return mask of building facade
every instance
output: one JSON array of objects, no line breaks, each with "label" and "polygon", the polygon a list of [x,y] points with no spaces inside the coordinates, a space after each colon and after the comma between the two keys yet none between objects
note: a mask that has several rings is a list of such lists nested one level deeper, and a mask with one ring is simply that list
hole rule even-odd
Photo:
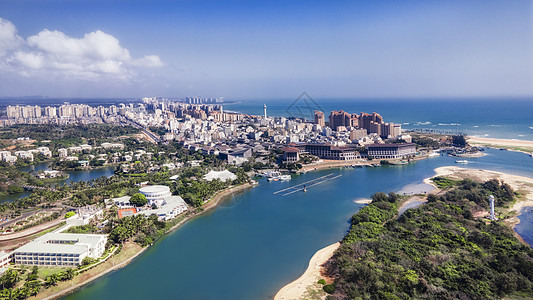
[{"label": "building facade", "polygon": [[394,159],[405,158],[413,156],[416,154],[416,145],[412,143],[404,143],[402,144],[375,144],[367,145],[368,156],[377,159]]},{"label": "building facade", "polygon": [[107,241],[107,235],[91,234],[52,233],[50,233],[40,237],[29,243],[15,250],[12,255],[14,264],[26,265],[70,267],[80,265],[85,257],[97,258],[103,255]]}]

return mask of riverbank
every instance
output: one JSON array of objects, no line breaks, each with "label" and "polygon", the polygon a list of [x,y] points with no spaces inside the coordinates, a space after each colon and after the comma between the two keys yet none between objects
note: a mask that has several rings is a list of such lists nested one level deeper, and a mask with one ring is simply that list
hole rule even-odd
[{"label": "riverbank", "polygon": [[[145,251],[149,247],[142,247],[133,242],[128,242],[119,254],[110,258],[105,262],[90,270],[89,270],[69,281],[61,282],[56,286],[44,290],[35,296],[28,299],[57,299],[75,291],[76,290],[113,271],[124,267]],[[168,229],[165,235],[170,233],[177,229],[185,223],[193,218],[198,216],[216,207],[221,203],[225,197],[237,192],[253,187],[251,183],[245,183],[240,185],[234,186],[220,191],[213,196],[205,203],[201,212],[188,216],[172,227]]]},{"label": "riverbank", "polygon": [[467,141],[470,145],[475,146],[481,146],[495,148],[499,148],[506,149],[514,151],[522,152],[526,154],[530,154],[533,153],[533,141],[518,140],[502,139],[486,138],[478,137],[468,137]]},{"label": "riverbank", "polygon": [[275,295],[274,300],[285,300],[308,299],[322,299],[326,294],[322,289],[322,285],[318,283],[319,280],[324,278],[322,265],[329,260],[340,246],[340,242],[328,246],[317,251],[312,257],[306,270],[303,275],[296,280],[288,284],[279,290]]}]

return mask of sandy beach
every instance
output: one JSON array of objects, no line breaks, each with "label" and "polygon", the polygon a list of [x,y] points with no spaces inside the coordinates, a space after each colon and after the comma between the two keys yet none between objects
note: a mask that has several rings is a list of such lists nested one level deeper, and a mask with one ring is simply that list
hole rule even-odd
[{"label": "sandy beach", "polygon": [[515,151],[523,152],[528,154],[533,152],[533,141],[518,140],[502,139],[486,138],[476,137],[468,137],[468,143],[474,146],[483,146],[497,148],[503,148]]},{"label": "sandy beach", "polygon": [[280,289],[275,296],[273,300],[293,300],[312,297],[315,298],[320,299],[324,298],[326,294],[321,290],[322,285],[317,283],[320,279],[324,278],[321,273],[323,264],[333,256],[335,250],[340,246],[340,241],[316,252],[311,259],[308,267],[302,276]]}]

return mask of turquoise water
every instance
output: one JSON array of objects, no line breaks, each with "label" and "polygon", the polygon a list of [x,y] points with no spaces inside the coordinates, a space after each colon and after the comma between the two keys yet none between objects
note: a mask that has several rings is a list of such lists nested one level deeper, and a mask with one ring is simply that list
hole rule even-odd
[{"label": "turquoise water", "polygon": [[[363,206],[353,201],[367,197],[378,191],[399,191],[408,184],[420,184],[424,178],[432,176],[436,167],[455,164],[455,158],[441,156],[401,166],[388,166],[377,168],[341,169],[313,172],[304,175],[294,176],[291,182],[268,182],[262,179],[257,187],[230,197],[218,208],[192,220],[149,249],[129,265],[102,278],[66,298],[73,299],[271,299],[278,289],[303,273],[311,256],[318,250],[341,239],[348,230],[350,216]],[[488,156],[472,159],[467,168],[496,170],[533,177],[533,159],[524,154],[506,151],[487,150]],[[309,188],[307,193],[300,192],[284,197],[273,195],[275,191],[325,175],[330,173],[342,174],[338,179]]]}]

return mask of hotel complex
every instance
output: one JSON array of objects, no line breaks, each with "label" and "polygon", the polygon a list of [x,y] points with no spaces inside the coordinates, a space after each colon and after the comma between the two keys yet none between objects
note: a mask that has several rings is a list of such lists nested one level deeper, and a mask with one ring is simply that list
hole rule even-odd
[{"label": "hotel complex", "polygon": [[49,233],[17,249],[12,254],[14,264],[44,266],[53,266],[70,267],[80,265],[84,257],[97,258],[103,255],[107,239],[107,235],[91,234],[52,233],[51,233]]}]

